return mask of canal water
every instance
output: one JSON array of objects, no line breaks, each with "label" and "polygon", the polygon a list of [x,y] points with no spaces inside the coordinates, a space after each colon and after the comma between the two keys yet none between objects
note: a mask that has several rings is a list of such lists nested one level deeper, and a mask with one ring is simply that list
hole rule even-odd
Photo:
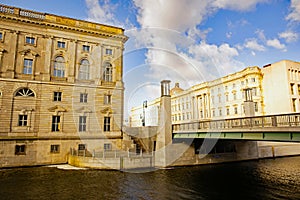
[{"label": "canal water", "polygon": [[300,157],[288,157],[286,158],[280,158],[264,160],[212,165],[189,167],[172,168],[144,173],[134,173],[115,171],[85,170],[61,169],[54,167],[42,167],[26,168],[4,169],[0,170],[0,199],[36,199],[40,200],[55,199],[121,199],[158,200],[171,199],[195,199],[204,200],[238,199],[242,200],[249,199],[257,199],[261,200],[270,199],[300,199]]}]

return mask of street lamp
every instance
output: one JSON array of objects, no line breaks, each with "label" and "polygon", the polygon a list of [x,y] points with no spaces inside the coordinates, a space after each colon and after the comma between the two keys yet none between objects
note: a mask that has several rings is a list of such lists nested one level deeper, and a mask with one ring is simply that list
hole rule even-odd
[{"label": "street lamp", "polygon": [[147,101],[146,99],[143,103],[143,113],[142,126],[145,126],[145,110],[147,107]]}]

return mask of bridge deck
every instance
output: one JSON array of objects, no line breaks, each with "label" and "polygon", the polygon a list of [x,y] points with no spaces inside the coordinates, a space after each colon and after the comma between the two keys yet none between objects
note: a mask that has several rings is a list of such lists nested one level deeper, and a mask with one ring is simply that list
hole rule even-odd
[{"label": "bridge deck", "polygon": [[173,138],[205,138],[228,139],[251,140],[279,141],[300,142],[300,113],[292,113],[294,114],[272,115],[264,116],[260,116],[241,118],[237,118],[217,120],[211,120],[192,122],[172,125],[173,131]]}]

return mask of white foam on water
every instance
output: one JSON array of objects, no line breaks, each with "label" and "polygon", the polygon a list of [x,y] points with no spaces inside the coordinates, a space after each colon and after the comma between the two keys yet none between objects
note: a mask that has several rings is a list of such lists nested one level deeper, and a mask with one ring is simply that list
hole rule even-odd
[{"label": "white foam on water", "polygon": [[58,165],[49,165],[45,167],[53,167],[64,170],[87,170],[87,168],[82,168],[73,166],[66,164],[62,164]]}]

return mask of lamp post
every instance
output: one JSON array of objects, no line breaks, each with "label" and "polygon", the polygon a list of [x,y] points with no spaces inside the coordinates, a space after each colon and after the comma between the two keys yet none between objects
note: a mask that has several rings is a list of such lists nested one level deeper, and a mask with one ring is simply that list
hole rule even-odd
[{"label": "lamp post", "polygon": [[145,110],[147,107],[147,101],[146,99],[143,103],[143,113],[142,126],[145,126]]}]

